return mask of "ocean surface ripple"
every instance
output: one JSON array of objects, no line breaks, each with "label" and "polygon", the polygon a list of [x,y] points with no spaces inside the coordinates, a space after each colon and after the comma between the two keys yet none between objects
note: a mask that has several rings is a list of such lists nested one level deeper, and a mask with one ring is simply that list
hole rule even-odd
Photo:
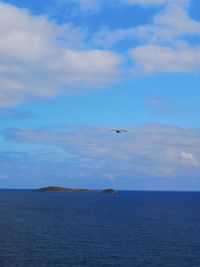
[{"label": "ocean surface ripple", "polygon": [[27,267],[31,266],[38,267],[163,267],[200,267],[200,193],[178,192],[156,192],[122,191],[116,195],[109,195],[98,193],[40,193],[29,190],[0,190],[0,267]]}]

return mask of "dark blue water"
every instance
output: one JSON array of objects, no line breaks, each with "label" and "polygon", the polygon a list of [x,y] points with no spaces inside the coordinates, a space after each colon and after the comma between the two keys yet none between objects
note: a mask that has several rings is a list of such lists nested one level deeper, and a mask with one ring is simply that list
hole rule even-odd
[{"label": "dark blue water", "polygon": [[38,193],[25,190],[0,190],[0,267],[11,267],[15,266],[26,267],[32,266],[39,267],[121,267],[200,267],[200,193],[132,192],[121,192],[117,195],[109,195],[98,193]]}]

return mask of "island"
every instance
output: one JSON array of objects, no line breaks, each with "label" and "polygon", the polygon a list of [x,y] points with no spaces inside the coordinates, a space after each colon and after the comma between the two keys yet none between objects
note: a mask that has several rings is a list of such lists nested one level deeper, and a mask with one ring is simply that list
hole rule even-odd
[{"label": "island", "polygon": [[102,190],[102,193],[109,194],[114,194],[119,193],[115,190],[110,188],[108,189]]},{"label": "island", "polygon": [[34,191],[39,192],[95,192],[98,190],[82,189],[78,189],[68,188],[57,186],[47,186],[49,187],[45,187],[34,190]]},{"label": "island", "polygon": [[37,189],[33,190],[36,192],[68,192],[66,193],[74,192],[87,193],[94,192],[98,192],[108,194],[116,194],[117,192],[116,190],[112,189],[108,188],[110,189],[100,190],[84,189],[76,189],[63,187],[57,186],[47,186],[49,187],[44,187]]}]

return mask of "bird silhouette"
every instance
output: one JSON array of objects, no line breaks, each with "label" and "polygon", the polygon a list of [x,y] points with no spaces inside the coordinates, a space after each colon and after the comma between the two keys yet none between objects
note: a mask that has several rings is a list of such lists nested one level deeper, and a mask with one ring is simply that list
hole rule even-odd
[{"label": "bird silhouette", "polygon": [[122,129],[113,129],[110,131],[115,131],[117,133],[128,132],[126,130]]}]

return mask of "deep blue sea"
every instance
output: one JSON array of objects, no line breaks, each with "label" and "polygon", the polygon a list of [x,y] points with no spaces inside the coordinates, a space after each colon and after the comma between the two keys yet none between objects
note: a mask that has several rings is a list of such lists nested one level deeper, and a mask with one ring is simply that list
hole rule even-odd
[{"label": "deep blue sea", "polygon": [[200,193],[174,192],[152,192],[122,191],[116,195],[108,195],[100,193],[40,193],[29,190],[0,190],[0,267],[27,267],[31,266],[38,267],[136,267],[200,267]]}]

